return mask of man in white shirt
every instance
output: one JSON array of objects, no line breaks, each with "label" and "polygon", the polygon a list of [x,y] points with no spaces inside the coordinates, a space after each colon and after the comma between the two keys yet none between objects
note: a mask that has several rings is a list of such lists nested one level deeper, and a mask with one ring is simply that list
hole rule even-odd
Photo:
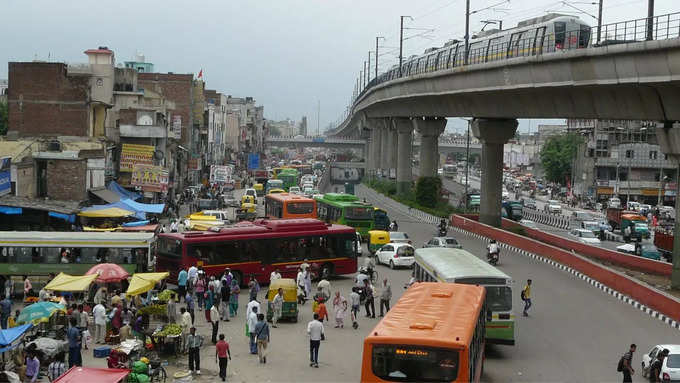
[{"label": "man in white shirt", "polygon": [[187,348],[187,343],[186,341],[192,326],[192,319],[190,313],[183,306],[180,310],[181,314],[180,319],[180,323],[182,330],[183,347],[186,351]]},{"label": "man in white shirt", "polygon": [[318,354],[321,341],[324,337],[324,329],[323,324],[319,321],[319,317],[318,313],[314,313],[314,319],[308,323],[307,332],[310,338],[310,366],[317,368],[319,367],[318,362]]},{"label": "man in white shirt", "polygon": [[93,308],[93,312],[95,327],[95,341],[97,344],[105,342],[106,328],[106,323],[107,319],[105,306],[101,302]]},{"label": "man in white shirt", "polygon": [[253,307],[255,307],[257,308],[257,312],[260,312],[260,303],[256,300],[251,300],[247,305],[246,314],[246,318],[248,318],[250,313],[253,311]]},{"label": "man in white shirt", "polygon": [[257,319],[258,307],[251,307],[253,308],[248,310],[247,318],[247,322],[250,339],[250,354],[257,354],[256,335],[255,329],[257,324]]},{"label": "man in white shirt", "polygon": [[281,278],[282,277],[278,269],[275,269],[270,275],[270,283],[276,280]]},{"label": "man in white shirt", "polygon": [[195,266],[193,265],[189,268],[188,273],[188,277],[192,287],[194,286],[196,281],[198,272],[198,268]]}]

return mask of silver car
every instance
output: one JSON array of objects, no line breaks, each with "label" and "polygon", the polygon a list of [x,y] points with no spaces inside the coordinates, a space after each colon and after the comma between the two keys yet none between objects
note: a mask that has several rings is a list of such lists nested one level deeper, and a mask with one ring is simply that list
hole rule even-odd
[{"label": "silver car", "polygon": [[455,238],[451,237],[434,237],[423,244],[424,249],[425,248],[463,248],[460,244]]},{"label": "silver car", "polygon": [[390,242],[397,243],[411,243],[411,241],[408,236],[407,233],[403,232],[391,231],[389,234]]}]

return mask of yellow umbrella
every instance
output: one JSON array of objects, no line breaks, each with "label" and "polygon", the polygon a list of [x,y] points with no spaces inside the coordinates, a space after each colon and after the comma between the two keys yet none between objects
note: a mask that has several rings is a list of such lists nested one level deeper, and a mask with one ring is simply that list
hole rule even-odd
[{"label": "yellow umbrella", "polygon": [[115,207],[107,208],[103,209],[95,210],[82,211],[77,214],[80,216],[86,217],[101,218],[108,218],[125,217],[130,216],[135,214],[134,212],[119,208]]},{"label": "yellow umbrella", "polygon": [[99,276],[96,274],[92,275],[76,276],[69,275],[62,272],[53,279],[45,287],[46,290],[57,291],[67,291],[71,292],[80,291],[86,291],[94,280]]},{"label": "yellow umbrella", "polygon": [[128,296],[133,296],[141,294],[150,290],[155,286],[155,284],[168,277],[170,273],[166,272],[162,272],[158,273],[137,273],[133,274],[128,288],[126,294]]}]

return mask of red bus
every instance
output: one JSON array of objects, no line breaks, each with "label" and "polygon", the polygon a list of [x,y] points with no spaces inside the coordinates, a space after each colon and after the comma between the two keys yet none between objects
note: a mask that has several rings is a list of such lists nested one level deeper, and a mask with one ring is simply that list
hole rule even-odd
[{"label": "red bus", "polygon": [[271,272],[277,268],[284,278],[296,278],[298,266],[306,261],[316,275],[326,279],[334,275],[351,274],[357,272],[357,261],[354,249],[355,229],[347,226],[327,224],[319,220],[306,218],[307,219],[259,219],[252,222],[243,222],[214,231],[201,231],[159,234],[157,245],[156,270],[170,272],[170,281],[176,281],[179,270],[188,268],[193,265],[202,266],[208,275],[220,275],[227,266],[232,270],[232,274],[242,285],[249,283],[251,273],[262,283],[268,283]]}]

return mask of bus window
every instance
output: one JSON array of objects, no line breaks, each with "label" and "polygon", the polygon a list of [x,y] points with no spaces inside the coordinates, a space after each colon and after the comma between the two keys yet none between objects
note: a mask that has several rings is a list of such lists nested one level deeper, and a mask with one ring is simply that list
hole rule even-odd
[{"label": "bus window", "polygon": [[459,353],[455,350],[405,345],[374,345],[372,353],[372,364],[373,374],[381,379],[388,381],[409,381],[430,382],[455,381],[458,375]]},{"label": "bus window", "polygon": [[512,294],[511,289],[507,286],[486,286],[487,294],[487,299],[488,309],[491,311],[508,311],[512,309]]},{"label": "bus window", "polygon": [[345,217],[348,219],[363,220],[372,219],[371,208],[365,207],[352,207],[345,209]]},{"label": "bus window", "polygon": [[566,27],[566,23],[564,22],[555,22],[554,25],[555,47],[557,49],[562,49],[566,47],[564,45],[565,41]]},{"label": "bus window", "polygon": [[182,241],[169,238],[164,238],[162,237],[157,241],[158,245],[158,252],[164,256],[164,257],[181,258],[182,252]]},{"label": "bus window", "polygon": [[286,205],[288,214],[309,214],[313,212],[314,204],[311,202],[290,202]]}]

